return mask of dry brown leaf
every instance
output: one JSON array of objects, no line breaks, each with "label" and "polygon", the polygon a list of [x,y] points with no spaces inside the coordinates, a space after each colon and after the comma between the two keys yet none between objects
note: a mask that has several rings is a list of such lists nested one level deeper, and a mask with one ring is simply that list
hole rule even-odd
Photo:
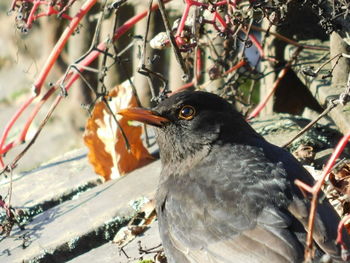
[{"label": "dry brown leaf", "polygon": [[341,195],[342,194],[350,195],[350,161],[344,161],[343,164],[342,164],[338,167],[336,172],[331,172],[329,175],[329,180],[332,184],[338,191]]},{"label": "dry brown leaf", "polygon": [[294,157],[300,162],[303,164],[310,164],[314,161],[315,155],[315,151],[313,147],[308,145],[305,145],[301,144],[293,153]]},{"label": "dry brown leaf", "polygon": [[91,116],[87,122],[83,138],[86,145],[89,149],[88,157],[90,162],[93,166],[96,173],[103,176],[107,180],[118,177],[132,171],[153,161],[154,159],[145,148],[141,139],[142,130],[142,126],[130,126],[125,118],[115,113],[121,109],[138,106],[134,94],[128,80],[120,85],[117,86],[109,92],[107,99],[109,105],[127,136],[130,146],[130,151],[127,150],[123,136],[112,115],[103,101],[96,103]]}]

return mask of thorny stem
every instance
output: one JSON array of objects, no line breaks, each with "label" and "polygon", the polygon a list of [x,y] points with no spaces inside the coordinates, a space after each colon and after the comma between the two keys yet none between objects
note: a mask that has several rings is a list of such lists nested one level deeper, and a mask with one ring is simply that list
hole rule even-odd
[{"label": "thorny stem", "polygon": [[[131,43],[126,46],[123,50],[119,51],[116,45],[117,44],[112,43],[113,48],[115,53],[115,57],[114,61],[118,64],[119,68],[121,69],[127,78],[131,87],[132,87],[133,94],[135,95],[137,105],[141,107],[141,103],[137,93],[136,88],[131,78],[129,73],[126,69],[126,68],[121,65],[121,61],[120,57],[122,56],[124,52],[128,50],[134,45],[135,41],[134,39]],[[112,35],[117,31],[118,17],[117,15],[119,7],[115,10],[115,17],[112,30]]]},{"label": "thorny stem", "polygon": [[[92,50],[96,49],[96,48],[100,34],[102,23],[102,22],[104,15],[106,4],[107,1],[105,0],[103,4],[102,10],[100,13],[94,34],[89,49],[80,57],[72,64],[68,66],[64,75],[61,81],[61,83],[60,87],[63,95],[66,95],[67,92],[66,91],[63,84],[66,80],[66,79],[71,73],[71,68],[72,68],[77,64],[83,60]],[[93,92],[96,92],[94,89]]]}]

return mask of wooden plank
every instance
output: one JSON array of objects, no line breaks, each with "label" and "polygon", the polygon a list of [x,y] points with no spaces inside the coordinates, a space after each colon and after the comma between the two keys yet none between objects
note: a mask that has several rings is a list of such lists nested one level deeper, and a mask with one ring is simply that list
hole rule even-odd
[{"label": "wooden plank", "polygon": [[[72,151],[57,158],[47,163],[32,171],[15,175],[13,177],[11,204],[13,207],[25,209],[45,210],[50,207],[70,198],[74,195],[82,191],[102,183],[103,179],[94,172],[86,157],[86,148]],[[7,194],[10,186],[10,177],[0,183],[0,193],[4,198]]]},{"label": "wooden plank", "polygon": [[[322,79],[321,77],[327,74],[330,69],[330,63],[327,64],[320,72],[316,78],[302,74],[302,68],[306,66],[312,66],[316,69],[319,68],[322,63],[329,59],[329,51],[303,50],[298,58],[297,65],[293,67],[293,69],[303,83],[308,88],[315,98],[323,108],[326,108],[331,99],[337,99],[342,92],[344,92],[344,87],[337,85],[331,85],[330,78]],[[350,105],[339,105],[328,114],[332,119],[342,133],[347,133],[350,129]],[[293,46],[288,46],[286,49],[285,56],[287,60],[291,58],[296,48]],[[324,46],[329,46],[329,42],[320,43],[315,40],[311,40],[305,43],[308,44],[321,44]],[[310,61],[315,62],[310,64]]]},{"label": "wooden plank", "polygon": [[[11,237],[6,238],[0,242],[0,262],[61,262],[75,257],[101,244],[114,237],[106,237],[106,235],[113,235],[121,225],[126,223],[128,219],[136,212],[129,205],[130,201],[135,200],[143,196],[151,198],[155,191],[160,171],[160,161],[156,161],[145,167],[139,169],[117,180],[107,182],[79,195],[76,199],[67,201],[44,212],[37,216],[26,226],[26,230],[21,231],[17,228],[13,230]],[[62,175],[69,172],[60,165],[56,167]],[[23,236],[28,240],[24,243]],[[22,245],[29,245],[24,249]],[[50,170],[54,167],[55,166],[50,166]]]},{"label": "wooden plank", "polygon": [[[116,244],[110,242],[92,250],[82,255],[77,257],[70,261],[67,262],[72,263],[84,263],[88,262],[109,263],[136,263],[140,261],[139,242],[143,250],[146,250],[157,247],[161,244],[158,228],[158,224],[157,221],[152,223],[149,229],[142,234],[143,235],[138,236],[124,247],[123,248],[124,253],[120,251]],[[154,259],[155,253],[145,254],[147,255],[142,254],[143,258],[141,260]]]}]

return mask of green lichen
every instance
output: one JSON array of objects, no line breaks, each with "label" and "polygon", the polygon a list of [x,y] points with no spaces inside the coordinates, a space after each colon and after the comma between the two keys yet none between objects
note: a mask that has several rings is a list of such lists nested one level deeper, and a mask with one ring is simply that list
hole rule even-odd
[{"label": "green lichen", "polygon": [[[340,138],[340,133],[334,129],[329,126],[325,125],[315,124],[314,126],[301,136],[293,141],[291,145],[288,146],[288,150],[292,152],[296,150],[300,145],[308,145],[313,147],[317,151],[318,151],[333,147]],[[279,114],[275,116],[277,117],[267,120],[258,120],[253,123],[253,126],[258,133],[263,136],[288,133],[291,132],[298,132],[311,121],[299,116],[292,116],[288,114]]]},{"label": "green lichen", "polygon": [[149,202],[150,200],[148,198],[144,197],[141,197],[137,199],[130,202],[129,204],[136,212],[140,211],[140,210],[143,206],[145,204]]},{"label": "green lichen", "polygon": [[75,237],[77,238],[74,238],[68,242],[68,246],[69,250],[72,250],[76,248],[79,240],[80,240],[80,237]]}]

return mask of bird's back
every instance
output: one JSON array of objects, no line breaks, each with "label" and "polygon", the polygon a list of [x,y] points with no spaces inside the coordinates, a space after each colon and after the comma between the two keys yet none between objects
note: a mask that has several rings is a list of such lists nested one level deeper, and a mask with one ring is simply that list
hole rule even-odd
[{"label": "bird's back", "polygon": [[[166,252],[175,262],[268,262],[297,262],[301,262],[303,255],[303,247],[297,236],[304,236],[305,232],[302,227],[287,210],[291,198],[290,185],[282,163],[274,163],[268,160],[260,148],[246,145],[237,145],[227,144],[212,148],[207,156],[192,167],[186,173],[178,174],[172,169],[172,175],[164,166],[162,178],[166,178],[160,185],[157,198],[160,229]],[[187,258],[180,261],[176,261],[182,257]],[[204,256],[208,261],[202,261]]]}]

